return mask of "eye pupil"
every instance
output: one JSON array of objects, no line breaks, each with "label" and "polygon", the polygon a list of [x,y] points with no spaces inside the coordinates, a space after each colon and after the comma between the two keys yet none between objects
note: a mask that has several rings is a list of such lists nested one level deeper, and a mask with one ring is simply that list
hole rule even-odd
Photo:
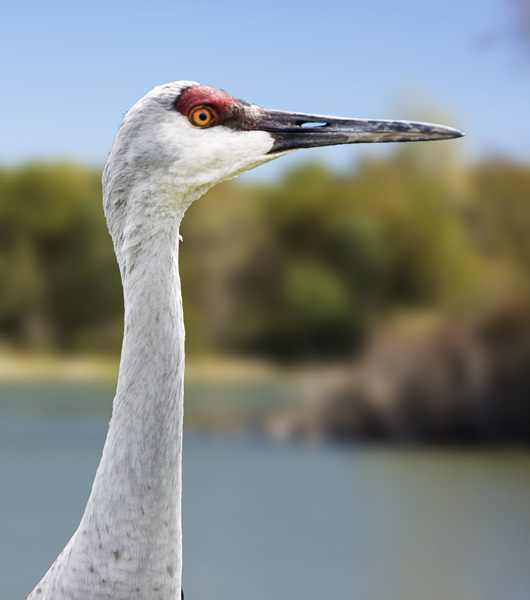
[{"label": "eye pupil", "polygon": [[209,115],[205,112],[201,112],[199,115],[199,119],[203,121],[207,120],[208,116]]}]

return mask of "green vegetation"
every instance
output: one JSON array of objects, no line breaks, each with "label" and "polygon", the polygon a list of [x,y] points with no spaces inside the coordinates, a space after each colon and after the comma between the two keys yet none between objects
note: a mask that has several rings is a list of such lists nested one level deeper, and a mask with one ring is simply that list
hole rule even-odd
[{"label": "green vegetation", "polygon": [[[340,175],[320,164],[305,164],[271,185],[228,183],[218,186],[191,207],[182,225],[181,265],[189,352],[194,353],[251,353],[274,358],[347,356],[357,349],[372,325],[400,311],[475,311],[499,300],[526,297],[530,264],[530,167],[501,161],[456,168],[448,145],[400,147],[386,158],[362,161],[352,172]],[[119,351],[122,332],[122,297],[119,276],[101,207],[100,172],[69,164],[33,165],[0,170],[0,340],[5,346],[60,351]]]}]

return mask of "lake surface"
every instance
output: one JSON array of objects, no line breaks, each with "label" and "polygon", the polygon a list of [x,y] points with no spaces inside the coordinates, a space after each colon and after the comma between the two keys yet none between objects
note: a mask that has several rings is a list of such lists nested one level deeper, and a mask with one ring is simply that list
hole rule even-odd
[{"label": "lake surface", "polygon": [[[227,599],[232,600],[528,600],[530,596],[530,454],[519,451],[430,451],[275,444],[244,435],[204,435],[188,432],[185,437],[184,464],[184,588],[187,600]],[[106,431],[113,386],[92,384],[0,385],[0,576],[2,600],[24,599],[54,559],[78,525],[98,462]],[[272,389],[262,384],[244,388],[249,401],[263,402]]]}]

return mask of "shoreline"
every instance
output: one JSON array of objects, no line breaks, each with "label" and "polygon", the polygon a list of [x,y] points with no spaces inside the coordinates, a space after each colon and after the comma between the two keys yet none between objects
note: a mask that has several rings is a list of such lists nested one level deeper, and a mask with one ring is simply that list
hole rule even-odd
[{"label": "shoreline", "polygon": [[[119,365],[119,356],[67,355],[44,353],[25,353],[0,351],[0,383],[9,382],[54,381],[92,381],[111,382],[117,380]],[[186,360],[186,378],[193,380],[239,382],[252,381],[293,374],[264,361],[229,357],[205,357]]]}]

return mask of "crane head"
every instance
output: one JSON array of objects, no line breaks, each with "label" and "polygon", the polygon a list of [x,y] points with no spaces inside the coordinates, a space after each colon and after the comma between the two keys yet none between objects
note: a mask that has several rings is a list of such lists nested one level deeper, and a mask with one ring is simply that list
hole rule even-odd
[{"label": "crane head", "polygon": [[158,197],[164,194],[180,199],[183,210],[191,202],[217,183],[297,149],[328,145],[373,142],[397,142],[438,140],[459,137],[463,133],[450,127],[420,122],[353,119],[264,109],[237,99],[221,90],[189,81],[179,81],[156,87],[137,102],[125,116],[119,129],[105,169],[103,184],[106,191],[123,189],[128,186],[139,188],[156,185]]}]

